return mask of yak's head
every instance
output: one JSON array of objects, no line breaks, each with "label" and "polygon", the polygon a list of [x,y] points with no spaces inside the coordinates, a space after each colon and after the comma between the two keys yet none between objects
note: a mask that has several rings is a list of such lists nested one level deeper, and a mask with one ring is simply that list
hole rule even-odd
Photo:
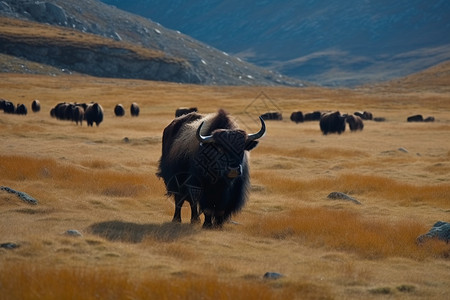
[{"label": "yak's head", "polygon": [[266,130],[264,120],[260,118],[261,124],[261,128],[258,133],[248,134],[244,131],[239,129],[218,129],[214,131],[208,136],[202,136],[201,133],[203,122],[199,127],[196,134],[197,138],[200,143],[200,147],[196,161],[197,166],[200,168],[204,176],[209,177],[210,181],[215,182],[220,178],[233,179],[242,175],[245,156],[244,155],[245,151],[249,151],[256,147],[258,143],[258,139],[264,135]]}]

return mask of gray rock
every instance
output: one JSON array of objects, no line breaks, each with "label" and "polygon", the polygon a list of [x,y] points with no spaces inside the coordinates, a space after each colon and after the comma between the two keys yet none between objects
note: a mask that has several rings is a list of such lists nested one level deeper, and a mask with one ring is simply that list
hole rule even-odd
[{"label": "gray rock", "polygon": [[37,205],[38,203],[38,201],[29,195],[23,192],[17,191],[8,187],[2,186],[0,186],[0,190],[3,190],[9,193],[15,194],[16,195],[21,199],[26,202],[33,205]]},{"label": "gray rock", "polygon": [[5,2],[4,1],[0,1],[0,11],[11,12],[12,12],[12,11],[9,5]]},{"label": "gray rock", "polygon": [[63,8],[57,5],[52,3],[47,2],[45,3],[47,18],[51,21],[53,21],[59,24],[66,24],[68,20],[65,12]]},{"label": "gray rock", "polygon": [[337,200],[344,200],[353,202],[356,204],[361,205],[362,203],[357,200],[356,199],[345,194],[340,192],[331,192],[327,197],[327,198]]},{"label": "gray rock", "polygon": [[9,249],[7,250],[15,249],[21,246],[18,245],[18,244],[10,242],[6,242],[8,243],[4,243],[0,244],[0,248]]},{"label": "gray rock", "polygon": [[273,280],[282,278],[283,276],[284,278],[284,275],[280,273],[274,272],[266,272],[263,277],[265,279],[273,279]]},{"label": "gray rock", "polygon": [[81,232],[77,231],[79,230],[70,229],[72,230],[68,230],[64,233],[67,235],[72,236],[82,236]]},{"label": "gray rock", "polygon": [[449,243],[450,239],[450,223],[441,221],[437,221],[433,226],[428,233],[422,235],[417,238],[417,243],[422,243],[428,240],[429,239],[433,239],[433,238],[441,240],[446,242]]},{"label": "gray rock", "polygon": [[401,147],[397,149],[399,150],[398,151],[406,153],[410,152],[405,148]]}]

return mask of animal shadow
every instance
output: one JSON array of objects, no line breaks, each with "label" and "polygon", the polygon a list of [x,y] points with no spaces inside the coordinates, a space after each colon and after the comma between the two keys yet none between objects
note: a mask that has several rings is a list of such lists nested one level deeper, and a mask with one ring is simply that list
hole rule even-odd
[{"label": "animal shadow", "polygon": [[193,235],[198,233],[199,229],[189,224],[182,224],[169,222],[161,224],[139,224],[114,220],[115,221],[108,221],[92,224],[88,229],[91,233],[102,237],[112,241],[118,241],[132,243],[140,243],[145,238],[152,238],[159,241],[168,242],[173,242],[187,236]]}]

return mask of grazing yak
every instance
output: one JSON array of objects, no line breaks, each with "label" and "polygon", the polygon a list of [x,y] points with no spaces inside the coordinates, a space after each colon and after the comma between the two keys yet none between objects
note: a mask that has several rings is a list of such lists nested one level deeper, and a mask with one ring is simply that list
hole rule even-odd
[{"label": "grazing yak", "polygon": [[157,176],[163,178],[169,196],[173,195],[175,199],[175,210],[172,222],[181,222],[181,208],[185,200],[191,205],[191,223],[199,222],[198,204],[205,217],[203,228],[221,227],[224,221],[242,208],[246,201],[249,184],[248,152],[257,146],[259,140],[266,132],[264,121],[261,117],[261,128],[258,133],[248,134],[239,128],[233,119],[223,110],[219,110],[216,114],[202,115],[195,112],[176,118],[164,129],[162,141],[162,155],[159,162],[159,168]]},{"label": "grazing yak", "polygon": [[130,113],[132,117],[138,117],[140,112],[140,109],[137,103],[133,102],[130,107]]},{"label": "grazing yak", "polygon": [[40,111],[41,108],[40,101],[36,99],[37,100],[33,100],[32,103],[31,107],[33,112],[35,112],[35,113]]},{"label": "grazing yak", "polygon": [[198,112],[198,111],[197,107],[193,107],[189,108],[185,107],[179,107],[181,108],[177,108],[175,113],[175,117],[179,117],[186,114],[193,112]]},{"label": "grazing yak", "polygon": [[84,103],[69,103],[64,102],[56,104],[50,111],[50,115],[55,118],[59,120],[66,120],[75,122],[78,126],[78,122],[82,126],[82,122],[85,118],[84,114],[88,104]]},{"label": "grazing yak", "polygon": [[363,130],[364,126],[364,124],[362,118],[358,116],[354,115],[350,115],[346,116],[346,121],[349,125],[350,130],[352,131]]},{"label": "grazing yak", "polygon": [[361,119],[366,120],[371,120],[373,119],[373,115],[372,113],[367,111],[362,111],[364,112],[354,112],[354,115],[359,116]]},{"label": "grazing yak", "polygon": [[304,121],[319,121],[322,115],[323,114],[319,111],[315,111],[311,113],[305,113],[304,116]]},{"label": "grazing yak", "polygon": [[420,114],[416,115],[415,115],[407,117],[407,122],[434,122],[435,120],[436,119],[432,116],[428,116],[430,117],[425,118]]},{"label": "grazing yak", "polygon": [[336,133],[340,134],[345,131],[345,124],[346,116],[341,115],[339,111],[334,111],[336,112],[324,113],[320,119],[320,128],[324,135],[326,135],[329,133]]},{"label": "grazing yak", "polygon": [[84,116],[85,119],[87,123],[87,125],[92,127],[94,122],[98,127],[103,120],[103,109],[101,105],[97,103],[93,103],[88,105],[85,111]]},{"label": "grazing yak", "polygon": [[264,120],[282,120],[282,114],[283,113],[274,111],[275,112],[267,112],[261,115],[261,118]]},{"label": "grazing yak", "polygon": [[122,104],[117,104],[114,109],[114,112],[116,116],[121,117],[125,115],[125,110]]},{"label": "grazing yak", "polygon": [[292,121],[296,123],[299,123],[304,121],[304,117],[302,112],[300,111],[294,111],[296,112],[292,112],[290,119]]}]

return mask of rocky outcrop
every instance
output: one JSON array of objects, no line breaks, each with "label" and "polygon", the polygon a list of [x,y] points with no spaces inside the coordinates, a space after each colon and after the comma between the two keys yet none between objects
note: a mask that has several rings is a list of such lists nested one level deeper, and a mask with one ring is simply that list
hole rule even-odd
[{"label": "rocky outcrop", "polygon": [[422,235],[417,238],[417,243],[421,244],[425,242],[430,239],[438,239],[446,242],[449,243],[450,239],[450,223],[441,221],[437,221],[429,231],[428,233]]},{"label": "rocky outcrop", "polygon": [[42,38],[18,37],[17,35],[9,36],[0,34],[0,52],[9,55],[24,58],[31,61],[53,66],[57,66],[62,69],[102,77],[127,78],[178,82],[185,83],[199,83],[200,79],[196,75],[190,64],[182,60],[169,58],[162,55],[152,57],[140,54],[129,48],[119,48],[120,45],[108,46],[108,43],[100,44],[66,43],[55,40],[47,40]]},{"label": "rocky outcrop", "polygon": [[[174,59],[176,61],[158,60],[154,61],[140,60],[133,61],[121,55],[117,56],[117,50],[109,48],[105,51],[97,49],[91,53],[90,49],[73,49],[69,51],[62,49],[57,50],[53,47],[36,46],[36,52],[42,54],[39,58],[23,46],[18,45],[21,49],[14,52],[2,52],[6,54],[19,52],[28,54],[24,58],[34,57],[33,61],[45,63],[55,63],[51,66],[98,76],[147,79],[215,85],[284,85],[303,86],[307,84],[299,80],[289,78],[272,71],[253,65],[200,42],[177,31],[167,29],[159,24],[147,19],[125,12],[96,0],[75,1],[71,0],[0,0],[0,17],[5,16],[63,27],[80,32],[92,34],[113,40],[164,53],[166,57]],[[76,58],[82,58],[75,64],[68,64],[70,57],[57,58],[58,53],[72,55]],[[107,59],[105,55],[113,55]]]}]

